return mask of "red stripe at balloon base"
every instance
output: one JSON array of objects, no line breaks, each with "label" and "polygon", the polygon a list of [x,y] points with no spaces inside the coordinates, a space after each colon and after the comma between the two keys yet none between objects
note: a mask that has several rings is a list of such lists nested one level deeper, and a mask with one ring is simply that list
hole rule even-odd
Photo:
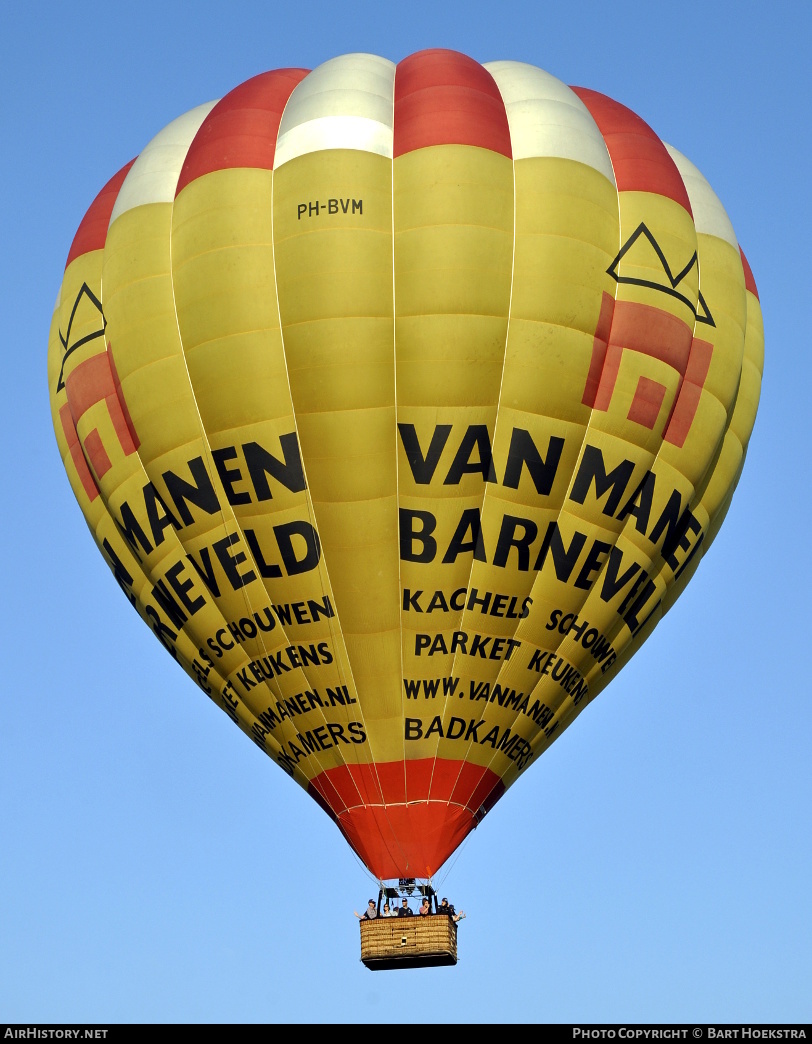
[{"label": "red stripe at balloon base", "polygon": [[325,771],[311,781],[308,792],[334,820],[357,855],[379,880],[407,877],[428,878],[437,872],[505,791],[504,783],[493,771],[467,762],[428,758],[413,761],[343,766]]}]

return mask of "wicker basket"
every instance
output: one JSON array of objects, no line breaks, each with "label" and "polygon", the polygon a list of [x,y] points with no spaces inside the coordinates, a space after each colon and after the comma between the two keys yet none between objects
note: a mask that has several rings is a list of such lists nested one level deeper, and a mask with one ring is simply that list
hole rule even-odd
[{"label": "wicker basket", "polygon": [[372,970],[379,970],[410,967],[426,967],[456,965],[457,961],[457,925],[448,915],[440,915],[382,918],[360,921],[361,951],[361,961]]}]

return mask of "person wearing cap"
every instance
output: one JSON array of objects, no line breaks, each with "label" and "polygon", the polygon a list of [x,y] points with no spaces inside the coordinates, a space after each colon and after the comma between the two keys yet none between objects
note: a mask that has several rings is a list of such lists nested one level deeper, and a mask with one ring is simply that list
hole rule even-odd
[{"label": "person wearing cap", "polygon": [[377,918],[378,914],[375,902],[373,899],[369,899],[366,911],[362,914],[360,914],[356,911],[354,911],[355,916],[362,920],[366,919],[371,920]]},{"label": "person wearing cap", "polygon": [[412,916],[413,912],[409,907],[407,898],[404,897],[402,900],[402,904],[397,912],[398,916]]},{"label": "person wearing cap", "polygon": [[444,896],[438,908],[438,913],[442,914],[446,914],[451,917],[454,922],[457,923],[466,916],[463,910],[458,915],[453,905],[448,903],[448,899]]}]

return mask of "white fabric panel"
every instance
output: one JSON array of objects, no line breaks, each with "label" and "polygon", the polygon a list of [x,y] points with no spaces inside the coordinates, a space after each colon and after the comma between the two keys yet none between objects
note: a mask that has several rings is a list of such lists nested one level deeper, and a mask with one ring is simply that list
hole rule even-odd
[{"label": "white fabric panel", "polygon": [[676,149],[664,143],[680,174],[687,190],[697,232],[712,235],[727,241],[738,250],[738,244],[732,224],[720,201],[704,177],[694,164]]},{"label": "white fabric panel", "polygon": [[493,76],[504,101],[508,119],[514,160],[531,157],[558,157],[575,160],[593,167],[615,184],[612,166],[604,140],[587,108],[569,87],[552,75],[532,65],[510,61],[485,63],[484,68]]},{"label": "white fabric panel", "polygon": [[110,225],[123,213],[140,205],[157,202],[173,202],[180,172],[192,141],[203,121],[217,102],[213,101],[197,107],[174,120],[155,136],[143,150],[131,167],[122,185],[111,214]]},{"label": "white fabric panel", "polygon": [[393,154],[393,120],[395,64],[388,60],[371,54],[349,54],[332,59],[317,67],[298,84],[290,96],[281,120],[275,154],[274,168],[278,168],[295,157],[324,149],[344,148],[375,153],[390,158]]}]

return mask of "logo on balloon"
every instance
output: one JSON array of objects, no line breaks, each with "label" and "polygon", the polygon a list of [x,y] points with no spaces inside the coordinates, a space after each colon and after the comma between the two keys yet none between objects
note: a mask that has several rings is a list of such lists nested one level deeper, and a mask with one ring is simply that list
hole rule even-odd
[{"label": "logo on balloon", "polygon": [[[697,323],[703,323],[715,328],[715,322],[699,289],[696,307],[690,299],[677,289],[689,273],[698,267],[698,258],[696,250],[684,268],[674,275],[661,247],[645,223],[641,222],[625,242],[607,270],[608,274],[619,284],[631,284],[643,286],[671,295],[681,301],[694,313]],[[648,280],[630,276],[621,276],[618,271],[619,264],[632,249],[641,237],[649,243],[661,265],[666,281]]]},{"label": "logo on balloon", "polygon": [[[78,474],[88,498],[92,501],[99,495],[98,481],[112,468],[112,462],[103,441],[98,422],[81,438],[78,431],[80,420],[97,404],[103,402],[106,406],[120,448],[126,457],[136,452],[140,444],[124,399],[109,344],[103,350],[79,363],[68,376],[64,377],[65,362],[74,351],[105,335],[106,323],[100,302],[84,282],[78,293],[72,309],[66,334],[58,333],[64,352],[56,390],[64,389],[68,400],[59,410],[60,419]],[[88,301],[97,311],[100,325],[71,344],[70,336],[78,310],[84,301]]]},{"label": "logo on balloon", "polygon": [[[604,293],[593,345],[592,358],[582,399],[583,404],[602,412],[609,410],[625,352],[633,351],[665,363],[678,372],[679,378],[672,405],[663,425],[663,441],[682,448],[692,425],[713,355],[713,343],[694,337],[692,327],[668,311],[636,301],[616,300],[608,293]],[[715,327],[712,315],[700,291],[696,305],[677,288],[698,265],[697,251],[675,276],[657,240],[642,221],[621,248],[606,272],[619,284],[631,284],[667,294],[686,304],[696,322]],[[626,419],[652,430],[657,424],[668,389],[663,382],[639,374]],[[652,249],[664,276],[661,280],[619,274],[619,265],[641,239]],[[651,267],[650,259],[643,258],[637,270]]]}]

